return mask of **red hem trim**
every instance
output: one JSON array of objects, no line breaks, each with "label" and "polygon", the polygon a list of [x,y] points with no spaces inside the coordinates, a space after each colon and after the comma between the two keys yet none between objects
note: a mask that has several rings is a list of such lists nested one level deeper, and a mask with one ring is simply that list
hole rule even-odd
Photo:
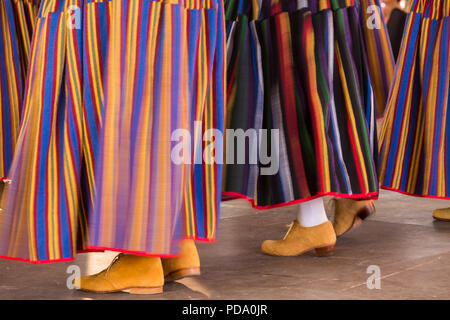
[{"label": "red hem trim", "polygon": [[101,251],[111,251],[123,253],[138,255],[151,257],[170,258],[179,256],[180,255],[172,254],[158,254],[145,252],[139,251],[134,251],[121,249],[104,247],[89,246],[85,247],[89,250],[96,250],[96,252]]},{"label": "red hem trim", "polygon": [[411,193],[401,190],[390,187],[385,186],[381,186],[382,189],[386,190],[400,193],[405,195],[410,196],[421,198],[437,199],[442,200],[450,200],[450,197],[433,196],[429,195],[420,195]]},{"label": "red hem trim", "polygon": [[104,250],[91,250],[87,249],[85,250],[79,250],[76,252],[77,254],[90,253],[100,252],[104,252]]},{"label": "red hem trim", "polygon": [[[234,199],[239,198],[244,199],[250,202],[253,208],[259,210],[264,210],[283,207],[302,203],[322,197],[327,196],[332,196],[340,198],[364,200],[378,200],[379,192],[374,192],[365,194],[353,195],[343,194],[331,192],[323,193],[319,193],[316,195],[308,198],[295,200],[279,204],[273,205],[263,206],[259,206],[255,204],[255,200],[245,195],[239,193],[233,192],[222,192],[222,196],[227,196],[234,197]],[[234,200],[232,199],[228,199],[225,201]]]},{"label": "red hem trim", "polygon": [[[87,246],[85,250],[78,250],[76,253],[78,254],[96,252],[100,252],[109,251],[125,253],[151,257],[169,258],[178,257],[181,255],[177,254],[167,255],[150,253],[139,251],[133,251],[121,249],[104,247]],[[25,262],[32,264],[44,264],[51,263],[66,262],[75,260],[74,256],[71,258],[66,258],[50,260],[45,260],[33,261],[28,259],[15,257],[5,256],[0,255],[0,259],[4,259],[9,260]],[[216,239],[212,239],[196,237],[189,237],[181,239],[192,240],[202,242],[211,243],[216,242]]]},{"label": "red hem trim", "polygon": [[[75,258],[74,257],[70,258],[66,258],[50,260],[43,260],[33,261],[28,259],[15,257],[5,256],[0,255],[0,259],[12,260],[17,261],[26,262],[32,264],[42,264],[51,263],[66,262],[75,260]],[[104,250],[79,250],[75,253],[79,254],[93,252],[104,252]]]},{"label": "red hem trim", "polygon": [[184,237],[180,240],[193,240],[197,242],[214,243],[216,242],[216,239],[214,238],[209,238],[193,237]]},{"label": "red hem trim", "polygon": [[45,264],[50,263],[65,262],[72,261],[75,259],[73,258],[66,258],[51,260],[44,260],[34,261],[27,259],[14,257],[4,256],[0,256],[0,259],[4,259],[17,261],[26,262],[32,264]]}]

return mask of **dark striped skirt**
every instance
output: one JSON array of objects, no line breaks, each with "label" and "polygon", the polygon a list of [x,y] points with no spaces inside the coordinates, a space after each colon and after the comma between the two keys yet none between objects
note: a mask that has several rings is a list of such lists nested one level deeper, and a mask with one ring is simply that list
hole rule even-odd
[{"label": "dark striped skirt", "polygon": [[410,13],[407,20],[392,90],[388,102],[381,138],[381,161],[380,181],[383,188],[413,195],[446,199],[450,198],[450,167],[446,159],[450,156],[450,115],[448,111],[450,104],[450,0],[414,0],[411,4]]},{"label": "dark striped skirt", "polygon": [[[247,150],[253,147],[259,156],[269,150],[278,168],[274,173],[266,169],[272,165],[265,161],[252,162],[247,153],[245,161],[238,162],[238,157],[229,156],[230,152],[238,153],[237,142],[229,148],[231,139],[227,139],[227,165],[225,169],[224,194],[229,197],[243,197],[251,200],[256,208],[265,208],[301,202],[323,195],[362,199],[376,198],[378,194],[376,116],[382,114],[393,74],[393,60],[385,25],[380,14],[380,7],[370,15],[369,7],[379,1],[261,1],[227,0],[226,5],[227,43],[227,99],[227,129],[242,130],[250,136],[256,131],[257,143],[246,140]],[[369,22],[375,23],[376,27],[371,28]]]}]

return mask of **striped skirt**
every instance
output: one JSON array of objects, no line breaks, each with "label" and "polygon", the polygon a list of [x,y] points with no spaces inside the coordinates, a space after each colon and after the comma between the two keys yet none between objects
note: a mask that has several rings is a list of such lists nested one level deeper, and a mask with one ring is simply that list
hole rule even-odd
[{"label": "striped skirt", "polygon": [[3,212],[0,216],[0,256],[36,263],[72,260],[76,252],[105,249],[151,255],[168,256],[177,253],[176,241],[183,237],[214,241],[219,201],[217,190],[222,176],[219,165],[192,164],[191,157],[176,165],[172,160],[170,151],[176,144],[170,135],[178,129],[192,136],[190,147],[209,143],[201,135],[213,127],[221,128],[224,108],[224,25],[220,3],[203,1],[186,2],[139,0],[44,0],[40,8],[33,39],[22,123],[11,171],[12,180],[3,199]]},{"label": "striped skirt", "polygon": [[[376,116],[382,114],[393,75],[393,60],[386,29],[378,1],[309,1],[285,0],[259,1],[227,0],[226,5],[227,45],[227,129],[247,132],[245,146],[247,151],[251,149],[240,162],[236,155],[238,142],[231,133],[227,140],[227,165],[225,169],[224,186],[225,196],[249,198],[258,209],[301,202],[320,196],[333,195],[340,197],[363,199],[378,197]],[[260,157],[256,163],[251,161],[250,152],[256,152]],[[271,154],[274,163],[268,163],[260,154]]]},{"label": "striped skirt", "polygon": [[0,94],[0,179],[5,179],[11,164],[19,132],[19,128],[21,115],[26,72],[28,65],[28,60],[31,42],[31,37],[37,10],[39,0],[5,0],[0,2]]},{"label": "striped skirt", "polygon": [[450,156],[450,115],[448,111],[450,104],[450,0],[414,0],[411,4],[410,13],[407,21],[392,90],[389,98],[382,132],[380,157],[381,165],[380,181],[383,188],[413,195],[450,199],[450,167],[446,159]]},{"label": "striped skirt", "polygon": [[[211,0],[186,2],[178,4],[151,1],[128,1],[128,7],[114,0],[111,22],[110,50],[108,59],[104,122],[99,153],[97,179],[97,196],[89,224],[91,249],[123,248],[130,252],[168,256],[177,253],[177,239],[188,238],[203,241],[214,241],[220,205],[221,159],[211,159],[220,156],[221,134],[223,130],[225,67],[225,33],[222,3]],[[207,152],[213,153],[210,158],[205,156]]]}]

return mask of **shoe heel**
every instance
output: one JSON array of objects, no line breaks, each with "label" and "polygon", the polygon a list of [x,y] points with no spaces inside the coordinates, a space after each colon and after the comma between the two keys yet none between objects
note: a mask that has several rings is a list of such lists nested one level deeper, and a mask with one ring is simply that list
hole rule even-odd
[{"label": "shoe heel", "polygon": [[165,277],[165,282],[169,282],[181,279],[187,277],[191,277],[198,276],[201,274],[200,267],[194,267],[192,268],[187,268],[178,270],[171,273]]},{"label": "shoe heel", "polygon": [[123,291],[131,294],[142,295],[147,295],[158,294],[163,292],[163,287],[152,287],[150,288],[131,288]]},{"label": "shoe heel", "polygon": [[315,249],[316,255],[320,256],[324,256],[333,254],[335,246],[335,244],[334,244],[323,247]]},{"label": "shoe heel", "polygon": [[358,217],[362,220],[364,220],[374,214],[375,210],[375,208],[372,203],[372,205],[367,205],[358,212],[357,217]]}]

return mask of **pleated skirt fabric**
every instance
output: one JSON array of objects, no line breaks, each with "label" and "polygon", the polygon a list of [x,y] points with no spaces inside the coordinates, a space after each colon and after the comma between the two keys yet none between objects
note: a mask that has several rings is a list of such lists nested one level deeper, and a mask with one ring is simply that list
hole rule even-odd
[{"label": "pleated skirt fabric", "polygon": [[[319,196],[332,195],[340,197],[366,199],[378,197],[377,160],[378,150],[375,118],[383,112],[393,74],[393,60],[385,24],[381,18],[378,1],[250,1],[228,0],[226,4],[227,44],[227,129],[262,132],[258,145],[267,140],[269,149],[278,161],[279,169],[273,173],[262,172],[271,164],[260,162],[251,164],[248,155],[245,163],[227,161],[224,180],[224,194],[229,197],[243,197],[252,200],[254,207],[263,209],[306,201]],[[379,24],[377,28],[370,28],[367,22],[370,17]],[[378,5],[372,16],[368,14],[373,5]],[[226,152],[235,151],[231,147],[227,147]],[[258,147],[256,152],[260,155],[262,150]]]},{"label": "pleated skirt fabric", "polygon": [[[214,150],[204,146],[216,142],[211,130],[223,131],[225,68],[225,35],[222,3],[214,1],[188,1],[178,4],[161,2],[135,1],[136,9],[114,3],[112,22],[110,55],[108,61],[107,93],[105,97],[105,114],[99,158],[97,200],[89,226],[91,248],[124,248],[128,250],[166,256],[177,253],[177,239],[188,238],[204,241],[214,241],[220,204],[221,167],[215,162],[198,164],[195,160],[196,154]],[[179,162],[173,158],[174,146],[187,140],[177,141],[172,134],[182,131],[190,133],[182,138],[188,139],[185,161]],[[223,145],[221,140],[216,147]]]},{"label": "pleated skirt fabric", "polygon": [[31,38],[38,7],[39,0],[3,0],[0,5],[0,77],[0,179],[6,180],[13,156],[19,132],[26,72],[28,67],[28,61],[31,43]]},{"label": "pleated skirt fabric", "polygon": [[201,122],[200,133],[223,122],[224,48],[224,26],[221,3],[201,1],[186,2],[138,0],[44,0],[40,7],[35,29],[25,96],[23,121],[11,171],[12,182],[6,191],[0,223],[0,256],[36,263],[72,260],[76,252],[93,251],[106,249],[148,255],[169,256],[177,253],[176,243],[181,237],[214,241],[219,202],[218,195],[213,196],[221,177],[220,166],[173,165],[169,151],[173,146],[170,133],[177,128],[192,133],[193,121]]},{"label": "pleated skirt fabric", "polygon": [[450,199],[450,167],[447,160],[450,155],[450,116],[447,111],[450,106],[450,0],[414,0],[411,4],[410,12],[407,20],[394,81],[387,107],[386,116],[382,130],[380,159],[381,165],[380,180],[383,188],[417,196]]}]

